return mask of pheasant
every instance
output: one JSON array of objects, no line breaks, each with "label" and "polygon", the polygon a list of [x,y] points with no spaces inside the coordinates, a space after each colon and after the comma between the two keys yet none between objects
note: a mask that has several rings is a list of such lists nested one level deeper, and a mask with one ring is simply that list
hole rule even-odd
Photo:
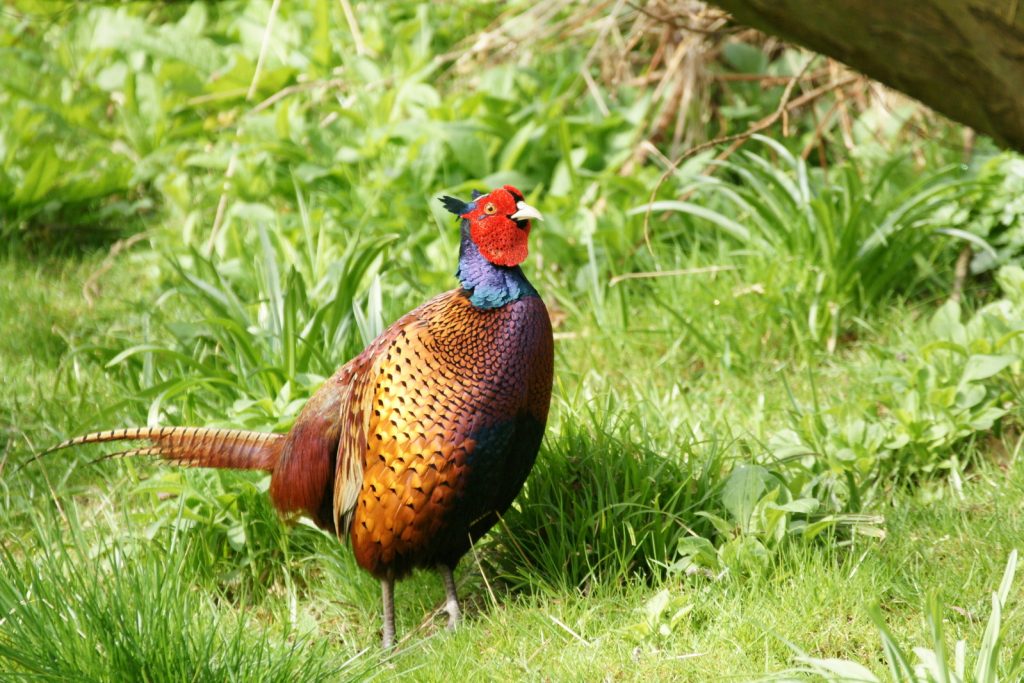
[{"label": "pheasant", "polygon": [[446,196],[441,199],[446,209],[461,218],[461,242],[457,276],[460,287],[437,296],[399,319],[322,385],[306,403],[288,434],[189,427],[130,428],[92,433],[67,440],[50,450],[90,443],[140,440],[149,444],[114,454],[120,456],[152,455],[180,465],[270,471],[270,497],[280,513],[306,514],[320,527],[350,541],[358,565],[380,580],[383,602],[383,645],[389,649],[395,642],[393,584],[417,568],[438,568],[445,586],[449,629],[462,619],[452,571],[474,542],[491,528],[520,491],[534,463],[547,421],[553,378],[553,338],[547,309],[519,266],[527,256],[531,219],[543,219],[516,188],[506,185],[485,194],[474,191],[470,203]]}]

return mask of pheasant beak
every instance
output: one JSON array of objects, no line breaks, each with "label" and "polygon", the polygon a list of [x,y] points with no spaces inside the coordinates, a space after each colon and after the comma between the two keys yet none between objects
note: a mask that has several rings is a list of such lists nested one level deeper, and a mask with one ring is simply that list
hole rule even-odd
[{"label": "pheasant beak", "polygon": [[516,205],[518,210],[510,216],[511,219],[516,220],[534,219],[543,221],[544,219],[541,213],[535,208],[527,204],[523,201],[519,201]]}]

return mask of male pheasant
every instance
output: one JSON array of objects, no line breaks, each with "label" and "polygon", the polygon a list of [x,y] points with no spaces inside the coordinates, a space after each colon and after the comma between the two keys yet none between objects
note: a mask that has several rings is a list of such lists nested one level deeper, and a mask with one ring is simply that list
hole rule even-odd
[{"label": "male pheasant", "polygon": [[461,218],[461,245],[457,277],[461,286],[438,296],[399,319],[320,387],[305,405],[289,434],[183,427],[121,429],[89,434],[68,440],[51,450],[87,443],[129,440],[149,441],[149,446],[128,450],[116,455],[155,455],[178,464],[205,467],[264,470],[272,473],[270,495],[278,511],[308,515],[321,527],[351,541],[357,563],[381,581],[384,611],[383,646],[394,644],[393,583],[415,568],[437,567],[445,583],[450,629],[461,619],[452,571],[474,541],[487,532],[517,496],[536,458],[547,419],[553,376],[553,340],[547,309],[519,266],[526,258],[531,219],[543,219],[516,188],[507,185],[484,195],[474,191],[470,203],[444,196],[444,207]]}]

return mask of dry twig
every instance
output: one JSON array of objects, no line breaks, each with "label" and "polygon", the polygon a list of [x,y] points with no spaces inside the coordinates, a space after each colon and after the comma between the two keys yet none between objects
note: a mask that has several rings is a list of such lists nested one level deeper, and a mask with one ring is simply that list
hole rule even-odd
[{"label": "dry twig", "polygon": [[356,49],[357,55],[364,56],[369,54],[365,44],[353,10],[349,0],[339,0],[347,23],[351,32]]},{"label": "dry twig", "polygon": [[955,266],[954,280],[950,297],[950,301],[957,302],[961,301],[963,287],[969,273],[969,266],[973,252],[970,244],[965,244],[958,257]]},{"label": "dry twig", "polygon": [[116,259],[119,254],[126,251],[139,242],[150,237],[147,231],[134,234],[127,238],[116,241],[112,246],[101,264],[86,280],[83,285],[82,294],[88,306],[92,308],[100,294],[99,281],[113,266]]},{"label": "dry twig", "polygon": [[[236,172],[239,149],[238,141],[243,133],[243,126],[237,126],[234,143],[225,174],[224,183],[217,207],[206,250],[208,254],[213,252],[223,221],[226,209],[231,180]],[[251,100],[255,95],[271,37],[273,27],[280,4],[280,0],[273,0],[264,32],[258,58],[250,84],[246,94],[246,99]]]},{"label": "dry twig", "polygon": [[615,276],[609,280],[609,287],[613,286],[625,280],[642,279],[710,273],[737,270],[737,266],[725,266],[715,265],[711,266],[694,268],[663,271],[641,272],[633,272]]}]

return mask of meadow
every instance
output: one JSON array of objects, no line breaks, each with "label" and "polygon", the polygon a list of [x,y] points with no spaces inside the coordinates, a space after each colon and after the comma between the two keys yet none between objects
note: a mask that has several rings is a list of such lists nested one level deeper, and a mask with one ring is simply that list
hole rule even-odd
[{"label": "meadow", "polygon": [[[1014,576],[1024,531],[1024,159],[821,57],[746,29],[697,2],[412,3],[382,2],[61,3],[21,0],[0,9],[0,675],[25,680],[650,680],[1017,681],[1024,677],[1024,583]],[[547,219],[534,230],[525,270],[553,313],[556,351],[553,409],[537,464],[515,506],[456,572],[467,620],[456,632],[445,631],[440,578],[421,572],[396,587],[399,647],[381,652],[379,584],[357,567],[349,549],[305,521],[282,523],[267,497],[268,479],[251,473],[179,469],[144,459],[102,459],[111,448],[87,447],[33,459],[34,454],[76,433],[127,425],[203,425],[285,432],[318,384],[404,312],[455,284],[458,227],[436,198],[516,184]]]}]

